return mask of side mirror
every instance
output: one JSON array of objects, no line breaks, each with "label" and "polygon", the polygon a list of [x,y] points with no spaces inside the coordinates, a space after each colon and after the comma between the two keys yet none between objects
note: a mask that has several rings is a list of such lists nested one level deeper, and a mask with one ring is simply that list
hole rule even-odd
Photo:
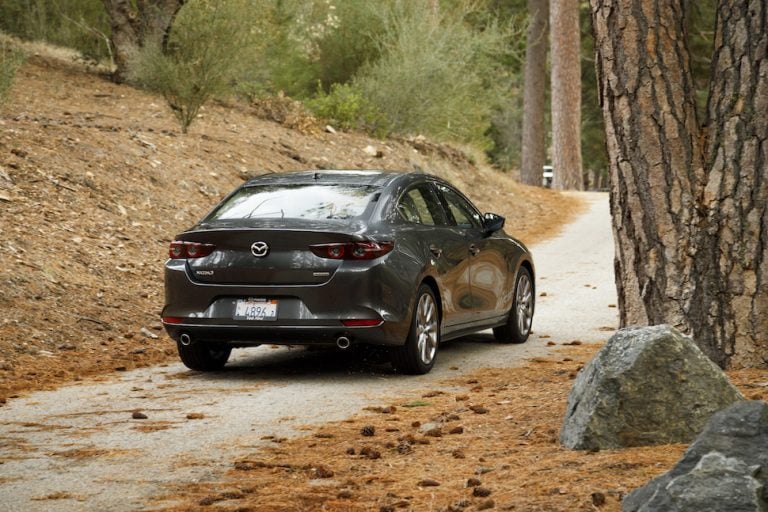
[{"label": "side mirror", "polygon": [[504,217],[494,213],[485,213],[483,217],[484,226],[486,234],[490,235],[491,234],[502,229],[505,223],[505,219]]}]

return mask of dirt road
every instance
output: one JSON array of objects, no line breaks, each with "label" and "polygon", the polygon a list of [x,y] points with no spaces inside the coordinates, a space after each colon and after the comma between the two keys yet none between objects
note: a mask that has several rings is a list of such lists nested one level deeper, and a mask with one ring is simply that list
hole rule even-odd
[{"label": "dirt road", "polygon": [[[488,332],[447,343],[441,349],[435,369],[427,376],[409,377],[393,374],[388,366],[374,360],[361,362],[357,353],[264,347],[239,351],[225,372],[207,376],[190,372],[178,364],[129,372],[98,382],[85,382],[15,400],[0,410],[0,510],[133,510],[151,508],[174,484],[208,480],[230,468],[238,452],[269,444],[274,438],[299,435],[306,426],[344,418],[387,397],[418,397],[419,390],[435,387],[442,380],[476,368],[518,366],[528,358],[548,352],[548,342],[597,341],[605,339],[616,324],[615,293],[612,268],[613,246],[606,194],[585,194],[590,209],[564,230],[563,235],[533,247],[538,277],[538,300],[533,337],[523,346],[496,344]],[[138,410],[145,418],[133,418]]]}]

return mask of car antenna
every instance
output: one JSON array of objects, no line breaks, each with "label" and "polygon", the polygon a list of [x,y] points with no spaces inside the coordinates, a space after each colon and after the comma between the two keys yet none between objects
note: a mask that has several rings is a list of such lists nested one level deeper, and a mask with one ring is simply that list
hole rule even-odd
[{"label": "car antenna", "polygon": [[318,180],[319,178],[320,177],[318,172],[315,172],[313,176],[314,181],[315,180]]}]

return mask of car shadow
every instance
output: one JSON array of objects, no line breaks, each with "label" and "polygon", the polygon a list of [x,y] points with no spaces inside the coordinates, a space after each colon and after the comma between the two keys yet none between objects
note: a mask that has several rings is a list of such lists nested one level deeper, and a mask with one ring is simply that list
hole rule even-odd
[{"label": "car shadow", "polygon": [[[363,345],[352,345],[349,349],[342,350],[335,347],[318,347],[263,345],[258,347],[235,350],[230,361],[222,371],[202,374],[194,371],[186,371],[187,376],[201,377],[212,380],[233,380],[281,382],[343,380],[355,381],[375,379],[402,378],[415,378],[419,376],[404,375],[395,371],[389,362],[388,348]],[[500,346],[491,334],[477,333],[452,340],[441,344],[436,363],[431,373],[449,375],[449,371],[454,370],[459,363],[474,355],[496,349]]]}]

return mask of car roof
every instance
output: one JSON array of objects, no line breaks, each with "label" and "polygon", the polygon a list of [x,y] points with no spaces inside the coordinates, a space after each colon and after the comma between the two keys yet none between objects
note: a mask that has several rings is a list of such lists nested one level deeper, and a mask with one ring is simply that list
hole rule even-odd
[{"label": "car roof", "polygon": [[284,172],[263,174],[250,179],[244,186],[250,186],[270,184],[308,184],[312,183],[333,184],[343,184],[366,185],[383,187],[388,185],[397,179],[409,174],[418,174],[376,170],[319,170],[313,171]]}]

